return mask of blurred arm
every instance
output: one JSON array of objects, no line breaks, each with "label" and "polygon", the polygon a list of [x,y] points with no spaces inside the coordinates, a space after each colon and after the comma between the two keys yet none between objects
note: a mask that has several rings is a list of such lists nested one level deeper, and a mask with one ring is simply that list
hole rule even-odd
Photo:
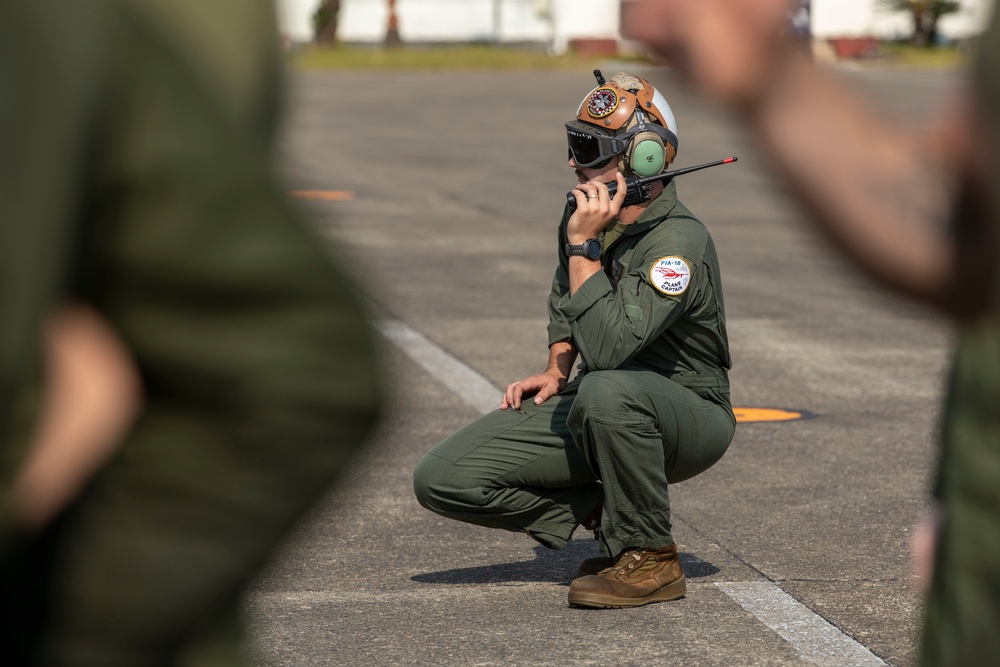
[{"label": "blurred arm", "polygon": [[697,87],[742,112],[791,190],[810,208],[819,227],[869,274],[896,289],[960,316],[974,315],[993,302],[996,280],[986,280],[996,264],[987,239],[994,233],[985,212],[990,148],[997,144],[981,102],[969,91],[933,129],[916,136],[908,136],[875,116],[832,73],[811,63],[783,34],[787,22],[788,0],[648,0],[636,3],[626,17],[625,31],[677,63]]},{"label": "blurred arm", "polygon": [[745,107],[747,117],[785,181],[811,210],[818,225],[836,245],[876,279],[900,291],[961,316],[981,311],[994,297],[987,288],[995,281],[981,281],[991,261],[983,255],[988,227],[984,211],[986,176],[983,150],[987,143],[971,140],[975,136],[985,139],[989,134],[969,92],[934,127],[919,135],[907,135],[876,117],[831,74],[795,55],[776,67],[774,78],[752,105]]}]

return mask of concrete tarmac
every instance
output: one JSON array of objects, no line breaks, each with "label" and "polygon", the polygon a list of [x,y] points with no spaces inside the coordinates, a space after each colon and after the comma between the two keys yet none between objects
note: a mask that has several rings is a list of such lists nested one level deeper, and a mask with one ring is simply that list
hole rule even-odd
[{"label": "concrete tarmac", "polygon": [[[485,410],[472,396],[540,371],[546,362],[546,300],[555,261],[557,227],[563,197],[576,181],[567,165],[563,125],[594,82],[590,72],[311,73],[295,75],[282,156],[291,190],[348,191],[350,201],[304,200],[303,206],[333,250],[349,259],[382,327],[410,336],[382,337],[392,398],[385,420],[349,475],[294,535],[246,597],[251,645],[267,667],[329,665],[912,665],[917,654],[921,599],[910,581],[909,536],[925,505],[952,332],[942,317],[889,295],[862,277],[807,225],[742,127],[686,90],[671,71],[634,70],[651,79],[671,102],[681,131],[677,168],[735,155],[740,162],[679,177],[679,196],[711,230],[719,250],[734,363],[731,375],[734,406],[802,411],[807,419],[742,423],[726,456],[708,472],[670,488],[676,534],[689,584],[685,599],[628,610],[583,610],[567,607],[567,586],[580,560],[598,553],[591,534],[581,529],[564,551],[547,551],[525,536],[440,519],[419,507],[412,494],[411,471],[422,453]],[[959,82],[953,73],[842,69],[843,76],[897,125],[917,123],[943,101]]]}]

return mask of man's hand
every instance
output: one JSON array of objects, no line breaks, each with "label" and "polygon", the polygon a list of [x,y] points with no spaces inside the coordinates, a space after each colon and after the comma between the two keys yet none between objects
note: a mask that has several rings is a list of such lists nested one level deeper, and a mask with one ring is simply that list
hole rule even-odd
[{"label": "man's hand", "polygon": [[698,87],[723,101],[740,106],[752,106],[767,87],[770,73],[794,49],[786,34],[790,12],[798,4],[787,0],[641,0],[630,4],[623,16],[623,35],[643,42],[678,66]]},{"label": "man's hand", "polygon": [[549,371],[537,374],[508,385],[505,390],[500,406],[503,411],[509,407],[516,410],[520,409],[522,398],[535,395],[534,402],[537,406],[563,389],[567,382],[566,377],[558,373]]},{"label": "man's hand", "polygon": [[626,197],[627,191],[625,178],[620,172],[616,172],[617,188],[614,198],[610,197],[607,185],[595,179],[576,186],[573,192],[578,207],[567,222],[567,239],[569,243],[578,245],[591,238],[596,238],[618,214]]},{"label": "man's hand", "polygon": [[912,574],[916,587],[922,592],[926,593],[930,587],[934,565],[937,542],[944,516],[944,510],[939,504],[935,503],[928,508],[920,522],[913,528],[910,541]]}]

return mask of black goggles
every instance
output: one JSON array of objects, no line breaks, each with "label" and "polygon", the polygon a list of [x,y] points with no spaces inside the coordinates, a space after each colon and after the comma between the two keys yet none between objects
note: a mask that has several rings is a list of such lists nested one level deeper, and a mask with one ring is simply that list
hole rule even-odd
[{"label": "black goggles", "polygon": [[592,130],[590,126],[578,121],[570,121],[566,126],[569,155],[578,167],[590,168],[595,167],[602,167],[613,158],[625,150],[628,141],[616,137],[600,134]]}]

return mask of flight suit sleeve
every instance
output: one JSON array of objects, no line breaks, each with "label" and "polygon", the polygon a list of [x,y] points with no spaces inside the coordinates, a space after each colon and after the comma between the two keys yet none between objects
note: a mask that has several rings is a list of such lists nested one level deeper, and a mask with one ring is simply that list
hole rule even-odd
[{"label": "flight suit sleeve", "polygon": [[566,216],[564,215],[563,221],[559,228],[558,241],[558,264],[553,276],[551,289],[547,304],[549,317],[548,334],[548,345],[550,346],[557,342],[570,339],[573,334],[569,320],[559,307],[560,302],[569,295],[568,265],[567,258],[562,249],[565,244],[565,224]]},{"label": "flight suit sleeve", "polygon": [[[219,495],[239,493],[240,485],[256,488],[253,500],[264,511],[294,504],[329,480],[361,446],[380,408],[382,388],[375,333],[357,285],[346,266],[316,235],[284,193],[287,186],[274,175],[273,129],[266,126],[280,100],[281,71],[269,4],[263,1],[247,3],[228,0],[215,8],[160,2],[120,4],[134,29],[122,32],[112,88],[102,122],[96,203],[87,237],[86,260],[76,280],[80,293],[114,323],[140,368],[147,391],[145,414],[125,444],[152,469],[165,467],[184,456],[154,444],[167,431],[193,430],[185,438],[202,451],[227,452],[234,457],[225,480],[188,475],[188,484],[212,485]],[[187,47],[200,42],[182,28],[190,22],[213,25],[238,4],[240,58],[208,51],[203,68],[182,69]],[[209,85],[218,78],[242,84],[230,90]],[[248,483],[265,468],[269,486]],[[163,31],[163,43],[146,39],[150,31]]]},{"label": "flight suit sleeve", "polygon": [[[567,292],[555,307],[569,321],[573,342],[590,370],[606,370],[620,367],[662,333],[683,315],[691,301],[701,290],[700,253],[695,259],[689,243],[673,245],[660,244],[645,253],[622,278],[615,289],[604,270],[594,274],[570,297]],[[663,276],[673,276],[669,281]]]}]

